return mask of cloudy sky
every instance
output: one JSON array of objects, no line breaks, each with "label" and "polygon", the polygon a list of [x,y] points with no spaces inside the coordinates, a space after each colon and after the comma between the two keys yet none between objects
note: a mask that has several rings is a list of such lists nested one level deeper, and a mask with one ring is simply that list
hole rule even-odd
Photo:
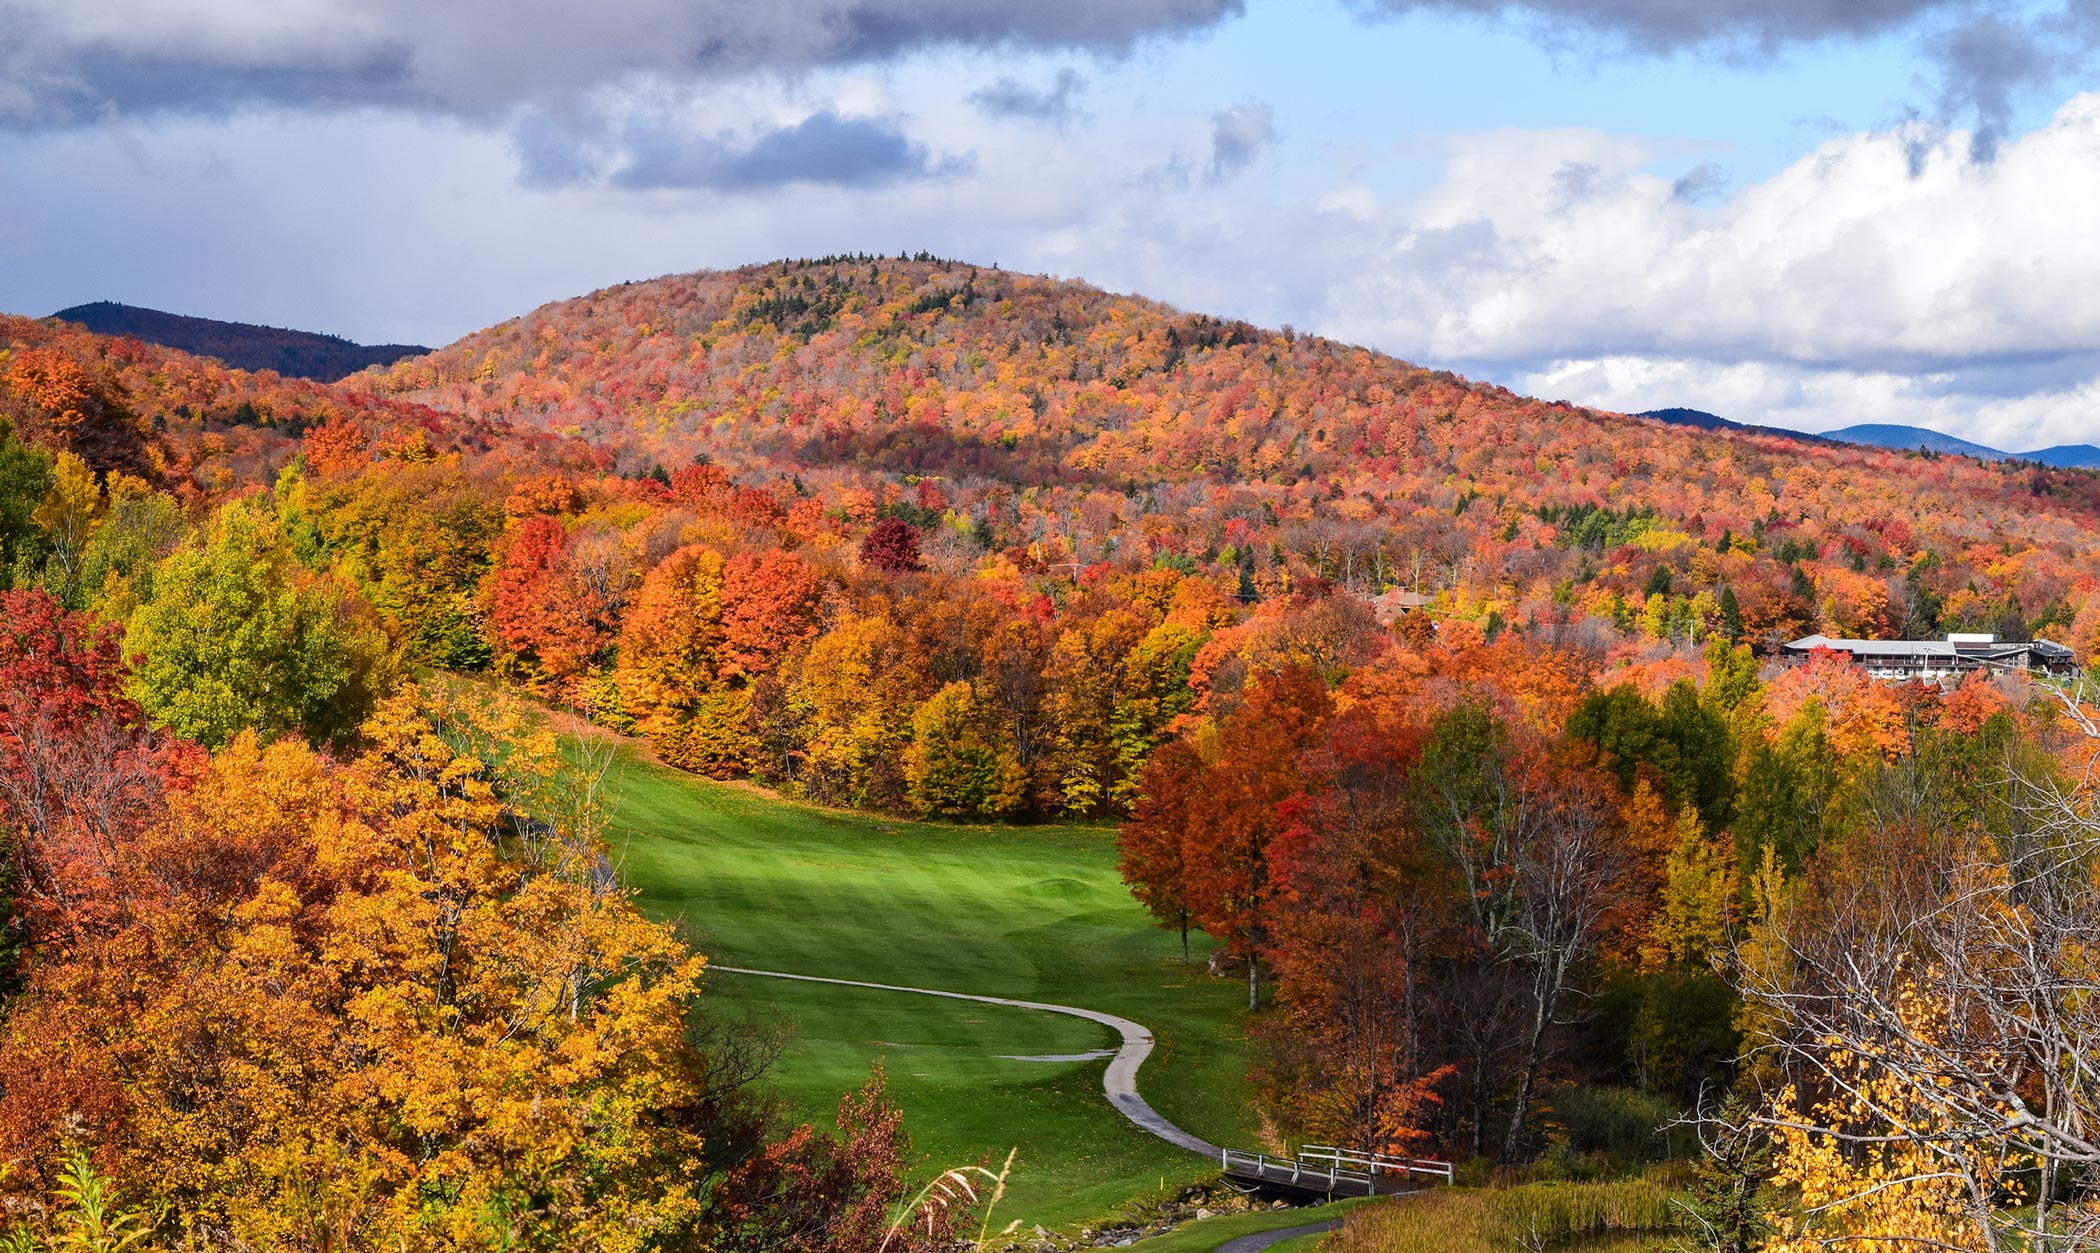
[{"label": "cloudy sky", "polygon": [[2100,437],[2100,0],[795,0],[0,0],[0,309],[35,315],[96,298],[390,341],[439,343],[544,302],[626,279],[796,255],[909,249],[1085,279],[1202,311],[1315,330],[1544,396],[1627,409],[1676,404],[1811,430],[1873,420],[1920,423],[2015,450]]}]

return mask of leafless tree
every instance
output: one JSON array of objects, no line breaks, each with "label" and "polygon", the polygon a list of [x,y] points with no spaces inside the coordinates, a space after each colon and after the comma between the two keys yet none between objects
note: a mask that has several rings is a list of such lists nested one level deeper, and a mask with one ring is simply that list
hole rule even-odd
[{"label": "leafless tree", "polygon": [[[2067,778],[2030,745],[2014,745],[1995,766],[1995,784],[1981,812],[1955,826],[1940,805],[1905,806],[1924,820],[1873,827],[1810,873],[1794,898],[1735,952],[1740,990],[1771,1024],[1760,1046],[1805,1090],[1839,1098],[1850,1118],[1766,1116],[1768,1127],[1824,1134],[1857,1151],[1904,1146],[1915,1171],[1875,1183],[1876,1189],[1935,1180],[1959,1193],[1978,1248],[2027,1250],[2090,1249],[2100,1243],[2100,856],[2100,824],[2092,768]],[[2100,727],[2079,692],[2063,692],[2068,721],[2100,746]],[[2003,1183],[2012,1175],[2031,1177],[2031,1208],[2013,1208]],[[1915,1247],[1952,1247],[1943,1242],[1913,1239]]]},{"label": "leafless tree", "polygon": [[[1514,1095],[1502,1147],[1503,1160],[1513,1160],[1520,1151],[1531,1099],[1541,1067],[1549,1058],[1549,1032],[1563,1022],[1583,966],[1604,937],[1608,919],[1629,888],[1631,869],[1615,804],[1599,782],[1511,746],[1484,721],[1470,731],[1461,728],[1452,736],[1455,754],[1474,757],[1476,768],[1444,768],[1435,748],[1425,760],[1424,828],[1459,876],[1472,907],[1472,929],[1493,965],[1512,975],[1523,992],[1513,1069]],[[1484,710],[1457,716],[1486,719]]]}]

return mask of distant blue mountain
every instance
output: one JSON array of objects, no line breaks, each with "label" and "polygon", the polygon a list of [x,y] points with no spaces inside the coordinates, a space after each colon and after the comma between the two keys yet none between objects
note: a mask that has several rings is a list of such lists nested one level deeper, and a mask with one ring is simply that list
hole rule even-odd
[{"label": "distant blue mountain", "polygon": [[401,358],[428,353],[430,349],[414,345],[361,345],[337,336],[179,315],[113,302],[97,302],[64,309],[51,316],[59,320],[76,323],[97,334],[129,337],[202,356],[216,358],[233,367],[250,371],[273,370],[282,375],[333,382],[373,365],[385,366]]},{"label": "distant blue mountain", "polygon": [[1769,435],[1811,442],[1829,442],[1825,437],[1787,429],[1736,422],[1702,410],[1678,407],[1646,411],[1633,415],[1658,420],[1672,424],[1710,430],[1726,430]]},{"label": "distant blue mountain", "polygon": [[1829,438],[1837,441],[1900,450],[1912,450],[1971,456],[1986,460],[2003,460],[2009,455],[2003,451],[1924,428],[1897,424],[1860,424],[1826,432]]},{"label": "distant blue mountain", "polygon": [[2100,448],[2090,444],[2058,445],[2043,449],[2017,454],[2018,459],[2037,462],[2054,467],[2065,468],[2100,469]]},{"label": "distant blue mountain", "polygon": [[1963,455],[1991,461],[2012,460],[2031,462],[2058,468],[2100,469],[2100,448],[2090,444],[2060,445],[2015,454],[1955,437],[1926,428],[1899,424],[1859,424],[1815,435],[1778,428],[1738,423],[1707,412],[1688,408],[1665,408],[1634,415],[1707,430],[1730,430],[1773,435],[1806,441],[1844,443],[1898,450],[1928,451],[1939,454]]}]

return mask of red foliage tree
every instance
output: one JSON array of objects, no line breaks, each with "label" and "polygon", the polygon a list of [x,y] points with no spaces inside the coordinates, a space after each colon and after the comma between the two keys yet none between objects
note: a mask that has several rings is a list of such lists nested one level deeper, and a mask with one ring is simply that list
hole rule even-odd
[{"label": "red foliage tree", "polygon": [[915,571],[923,568],[918,531],[902,519],[891,517],[878,521],[859,547],[859,557],[862,564],[871,569],[887,572]]},{"label": "red foliage tree", "polygon": [[1266,677],[1249,691],[1243,706],[1219,726],[1217,760],[1205,774],[1189,808],[1184,871],[1189,909],[1202,928],[1247,960],[1250,1009],[1257,1007],[1260,957],[1270,938],[1270,906],[1275,889],[1270,873],[1271,845],[1286,825],[1278,807],[1305,786],[1299,758],[1333,708],[1326,685],[1307,668],[1294,666]]},{"label": "red foliage tree", "polygon": [[579,590],[567,557],[567,535],[560,521],[543,513],[525,516],[513,529],[507,551],[492,575],[490,623],[503,645],[540,677],[559,680],[581,673],[604,641],[597,620],[597,610]]},{"label": "red foliage tree", "polygon": [[719,652],[721,677],[756,676],[771,671],[779,658],[814,635],[821,583],[811,565],[795,554],[775,549],[756,553],[739,553],[727,562],[723,572],[722,638]]},{"label": "red foliage tree", "polygon": [[1119,832],[1119,873],[1134,895],[1163,927],[1180,931],[1183,961],[1189,961],[1188,931],[1190,923],[1185,846],[1189,813],[1205,779],[1206,767],[1200,756],[1187,743],[1177,740],[1160,747],[1144,772],[1140,798]]},{"label": "red foliage tree", "polygon": [[878,1063],[866,1085],[840,1099],[836,1136],[803,1124],[734,1171],[721,1190],[727,1232],[724,1247],[774,1250],[778,1253],[877,1253],[888,1248],[913,1253],[950,1248],[972,1215],[972,1204],[928,1204],[893,1221],[892,1215],[910,1195],[911,1146],[900,1111],[887,1097],[885,1074]]},{"label": "red foliage tree", "polygon": [[121,845],[159,812],[163,790],[180,758],[179,746],[158,741],[145,730],[138,707],[121,693],[126,674],[115,629],[64,609],[41,589],[0,592],[0,826],[22,898],[30,943],[63,942],[103,929],[124,911],[111,892]]}]

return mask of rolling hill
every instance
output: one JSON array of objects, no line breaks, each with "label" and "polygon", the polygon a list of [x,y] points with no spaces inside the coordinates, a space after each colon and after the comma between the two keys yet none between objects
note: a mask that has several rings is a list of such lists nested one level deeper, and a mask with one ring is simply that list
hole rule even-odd
[{"label": "rolling hill", "polygon": [[74,306],[51,315],[99,334],[131,338],[217,360],[235,368],[252,371],[270,370],[284,376],[332,382],[369,367],[388,365],[403,358],[428,352],[427,348],[410,345],[361,345],[337,336],[180,315],[107,301]]},{"label": "rolling hill", "polygon": [[[1734,424],[1632,417],[1537,400],[1340,342],[1195,314],[1077,282],[940,260],[857,257],[766,264],[628,283],[547,305],[433,351],[327,385],[255,375],[49,322],[0,325],[0,336],[76,361],[106,410],[153,421],[170,470],[205,498],[267,481],[296,456],[332,475],[358,469],[373,485],[329,489],[378,501],[392,464],[438,455],[448,501],[474,500],[494,532],[543,495],[610,568],[615,606],[662,555],[662,540],[696,512],[722,545],[782,545],[835,563],[879,521],[904,521],[919,534],[921,564],[945,577],[992,579],[1004,605],[1056,604],[1112,578],[1172,569],[1255,606],[1328,585],[1371,594],[1398,587],[1431,597],[1435,613],[1658,648],[1724,628],[1763,643],[1811,632],[1903,635],[1947,629],[2046,630],[2078,647],[2100,640],[2100,477],[2017,462],[1935,459]],[[57,430],[28,392],[12,403],[22,432]],[[617,616],[595,621],[588,647],[605,647],[621,628]],[[458,604],[480,596],[461,568]]]}]

